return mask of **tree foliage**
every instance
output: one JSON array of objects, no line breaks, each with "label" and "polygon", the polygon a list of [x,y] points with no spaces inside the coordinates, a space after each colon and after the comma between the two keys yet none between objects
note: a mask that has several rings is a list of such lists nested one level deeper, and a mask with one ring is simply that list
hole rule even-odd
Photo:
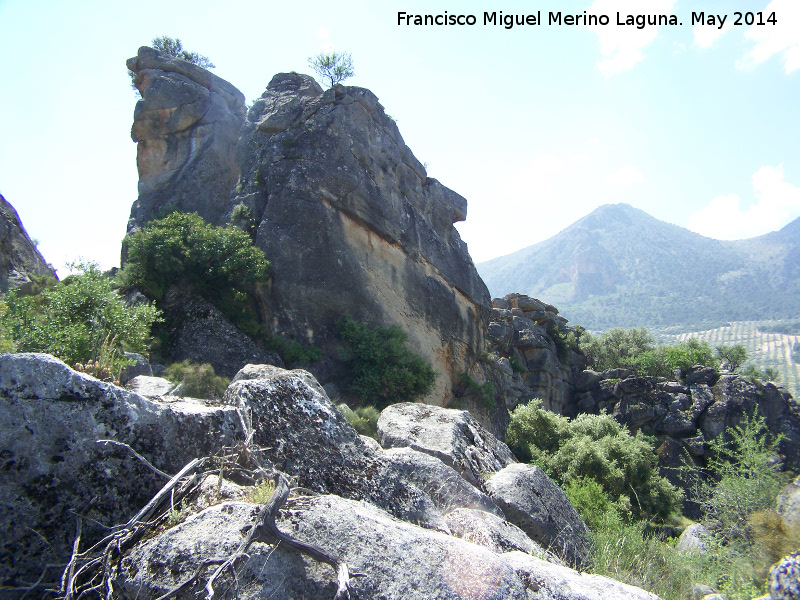
[{"label": "tree foliage", "polygon": [[432,390],[436,376],[430,364],[423,358],[406,347],[407,335],[396,324],[388,328],[370,326],[347,317],[338,324],[344,348],[344,358],[346,366],[345,384],[349,392],[357,396],[364,405],[373,405],[380,409],[390,404],[402,401],[412,401],[426,395]]},{"label": "tree foliage", "polygon": [[111,360],[113,367],[119,367],[123,360],[118,352],[125,350],[147,354],[151,327],[159,318],[159,312],[154,306],[146,304],[128,305],[115,289],[113,280],[102,273],[96,263],[79,263],[71,266],[77,272],[46,288],[38,295],[21,295],[16,291],[9,292],[3,300],[5,309],[0,317],[0,337],[13,340],[13,346],[20,352],[44,352],[56,356],[71,365],[99,360],[102,352],[117,351],[116,357]]},{"label": "tree foliage", "polygon": [[583,414],[572,420],[543,409],[540,400],[534,399],[529,404],[518,406],[512,413],[507,435],[508,442],[518,459],[537,465],[562,486],[582,480],[594,480],[610,498],[619,513],[639,517],[668,516],[679,507],[681,495],[668,481],[658,475],[657,460],[651,444],[640,434],[633,436],[610,415],[595,415]]},{"label": "tree foliage", "polygon": [[237,290],[242,293],[252,292],[258,284],[266,281],[270,266],[261,250],[253,246],[251,239],[247,233],[234,226],[219,227],[208,224],[198,214],[175,212],[165,218],[151,221],[141,230],[128,235],[125,239],[128,249],[128,259],[120,276],[125,285],[134,286],[150,298],[160,301],[169,285],[180,283],[192,285],[200,294],[213,297],[225,290]]},{"label": "tree foliage", "polygon": [[722,365],[732,372],[736,372],[744,365],[747,360],[747,352],[745,347],[741,344],[737,344],[732,346],[717,346],[716,349],[717,357]]},{"label": "tree foliage", "polygon": [[208,57],[193,51],[189,51],[184,48],[180,39],[167,36],[160,36],[153,39],[151,43],[153,48],[171,58],[177,58],[207,69],[216,67]]},{"label": "tree foliage", "polygon": [[654,338],[643,328],[634,328],[630,329],[614,328],[599,336],[583,333],[579,341],[580,347],[586,356],[589,366],[599,371],[618,368],[632,369],[639,376],[652,376],[671,377],[674,370],[679,369],[684,373],[697,364],[717,368],[720,364],[712,348],[707,342],[693,338],[677,344],[656,346]]},{"label": "tree foliage", "polygon": [[308,58],[308,63],[315,73],[327,83],[328,87],[332,87],[350,77],[354,76],[354,71],[351,54],[347,53],[333,51],[329,52],[323,52],[314,57]]}]

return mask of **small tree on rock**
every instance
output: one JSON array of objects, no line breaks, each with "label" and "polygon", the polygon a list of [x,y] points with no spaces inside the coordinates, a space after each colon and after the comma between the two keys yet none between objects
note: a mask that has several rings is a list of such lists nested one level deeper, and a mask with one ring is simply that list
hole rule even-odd
[{"label": "small tree on rock", "polygon": [[314,57],[308,58],[308,63],[318,76],[328,83],[328,87],[332,87],[337,84],[354,75],[354,71],[351,54],[332,51],[333,52],[323,52]]}]

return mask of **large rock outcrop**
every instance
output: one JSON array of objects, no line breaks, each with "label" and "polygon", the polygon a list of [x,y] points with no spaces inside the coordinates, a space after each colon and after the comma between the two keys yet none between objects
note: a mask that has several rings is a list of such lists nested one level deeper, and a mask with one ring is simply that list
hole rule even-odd
[{"label": "large rock outcrop", "polygon": [[[492,598],[499,600],[598,600],[603,597],[624,600],[658,600],[655,595],[604,577],[582,574],[560,565],[552,564],[518,551],[501,554],[457,538],[398,521],[376,507],[332,496],[291,499],[277,525],[284,531],[344,559],[352,571],[365,575],[352,581],[354,596],[360,598],[451,600],[470,598]],[[122,575],[116,584],[130,596],[143,600],[152,600],[189,579],[203,561],[234,551],[254,519],[258,508],[246,503],[226,503],[208,508],[185,522],[139,545],[124,562]],[[243,600],[272,597],[329,600],[336,594],[334,571],[327,566],[273,545],[257,543],[250,548],[247,559],[239,575],[238,598]]]},{"label": "large rock outcrop", "polygon": [[[573,552],[552,541],[563,537],[560,516],[547,517],[548,505],[537,509],[537,519],[554,521],[556,528],[543,538],[557,558],[504,519],[503,511],[485,494],[436,457],[407,448],[386,450],[363,443],[309,372],[250,365],[229,388],[223,405],[186,399],[149,399],[74,371],[55,358],[39,354],[0,355],[0,455],[4,476],[0,482],[0,525],[3,531],[0,578],[9,599],[55,586],[71,550],[77,518],[83,522],[82,550],[109,527],[128,521],[166,481],[163,476],[150,471],[125,448],[96,442],[104,438],[126,443],[169,476],[194,458],[234,453],[247,463],[252,449],[267,468],[280,468],[304,489],[281,509],[277,525],[290,535],[313,542],[343,559],[368,577],[355,580],[356,591],[364,597],[407,598],[483,597],[478,592],[490,590],[495,598],[552,598],[552,591],[566,585],[560,598],[579,600],[595,599],[604,587],[621,598],[656,598],[641,591],[604,578],[594,578],[520,554],[513,558],[508,550],[523,550],[557,563],[574,560]],[[233,550],[252,523],[257,507],[245,502],[257,487],[235,485],[236,468],[221,480],[214,465],[196,490],[159,522],[161,526],[126,550],[111,584],[117,591],[126,589],[139,599],[159,597],[163,590],[196,570],[200,561]],[[261,597],[283,590],[277,597],[332,597],[330,569],[286,549],[258,542],[248,549],[248,561],[239,574],[240,598]],[[453,432],[453,448],[472,449],[474,431]],[[531,495],[549,494],[547,481],[526,488]],[[486,432],[488,446],[503,447]]]},{"label": "large rock outcrop", "polygon": [[[138,145],[139,197],[132,209],[128,231],[169,210],[194,211],[213,224],[229,222],[238,206],[237,219],[250,219],[256,242],[273,265],[269,304],[262,307],[262,318],[273,333],[322,347],[325,359],[338,359],[337,323],[344,315],[379,326],[399,325],[408,335],[410,348],[430,361],[439,376],[427,402],[446,406],[453,401],[453,390],[482,354],[490,304],[489,294],[453,224],[466,218],[467,201],[429,176],[404,142],[395,123],[368,89],[338,85],[324,92],[311,77],[294,73],[276,75],[244,117],[243,98],[233,86],[198,67],[144,47],[128,63],[143,98],[136,109],[132,134]],[[326,379],[337,371],[324,359],[317,370]]]},{"label": "large rock outcrop", "polygon": [[452,387],[483,352],[483,336],[491,300],[453,223],[466,219],[467,201],[429,176],[406,145],[394,121],[387,115],[375,95],[364,88],[337,86],[324,92],[311,77],[298,74],[278,74],[249,111],[237,150],[242,174],[228,210],[242,204],[248,207],[257,225],[256,243],[273,263],[273,324],[277,332],[326,347],[336,335],[336,321],[345,315],[376,325],[398,325],[408,334],[410,347],[431,362],[438,374],[436,388],[427,401],[442,405],[450,401]]},{"label": "large rock outcrop", "polygon": [[239,174],[235,149],[245,112],[244,97],[238,89],[205,69],[183,60],[168,57],[151,48],[141,47],[136,57],[129,59],[127,65],[134,75],[134,82],[142,97],[136,106],[131,136],[137,144],[137,164],[139,175],[139,197],[132,207],[128,232],[169,211],[197,212],[209,222],[216,223],[223,212]]},{"label": "large rock outcrop", "polygon": [[5,292],[13,288],[23,287],[31,282],[31,276],[50,276],[55,277],[55,271],[44,259],[28,235],[15,209],[4,197],[0,194],[0,292]]},{"label": "large rock outcrop", "polygon": [[[71,553],[77,520],[81,514],[84,543],[90,543],[105,532],[96,523],[109,527],[128,520],[167,481],[149,470],[124,449],[96,442],[108,438],[132,446],[160,470],[173,474],[195,457],[210,455],[233,443],[239,422],[233,407],[211,405],[190,399],[165,403],[152,400],[72,370],[59,360],[45,354],[1,354],[0,361],[0,517],[0,586],[19,587],[36,582],[47,565],[65,565]],[[45,572],[44,583],[59,579],[60,571]]]}]

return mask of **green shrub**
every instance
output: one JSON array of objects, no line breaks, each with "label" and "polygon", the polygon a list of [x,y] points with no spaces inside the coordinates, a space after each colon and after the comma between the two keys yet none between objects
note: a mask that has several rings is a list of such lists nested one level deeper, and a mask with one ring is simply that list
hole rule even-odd
[{"label": "green shrub", "polygon": [[280,355],[285,364],[286,368],[293,368],[298,365],[306,365],[320,360],[322,353],[319,347],[312,345],[304,345],[292,340],[288,340],[278,335],[263,334],[262,338],[266,348]]},{"label": "green shrub", "polygon": [[241,292],[252,292],[257,285],[266,281],[269,270],[269,264],[261,250],[253,246],[252,241],[246,233],[234,226],[220,227],[208,224],[197,214],[175,212],[165,218],[151,221],[142,229],[125,237],[128,250],[128,258],[120,276],[125,285],[134,286],[150,298],[161,300],[166,289],[173,283],[190,284],[200,293],[212,300],[219,291],[232,288]]},{"label": "green shrub", "polygon": [[257,223],[253,216],[252,211],[249,206],[243,203],[239,203],[232,211],[230,220],[231,224],[241,229],[249,235],[253,239],[256,233]]},{"label": "green shrub", "polygon": [[541,408],[541,400],[535,399],[527,405],[519,406],[512,412],[507,434],[508,443],[519,459],[539,466],[558,483],[563,486],[575,481],[590,479],[596,482],[615,505],[620,514],[630,513],[636,517],[667,517],[678,509],[682,494],[666,480],[658,475],[657,460],[650,442],[640,434],[633,436],[611,416],[583,414],[571,420]]},{"label": "green shrub", "polygon": [[782,466],[777,449],[782,436],[772,437],[762,416],[746,416],[740,425],[727,428],[726,435],[709,440],[710,456],[708,463],[709,479],[697,478],[697,500],[703,509],[707,527],[724,543],[745,541],[749,516],[757,511],[772,509],[777,495],[787,479],[787,475],[781,471]]},{"label": "green shrub", "polygon": [[194,363],[188,359],[183,361],[169,365],[165,372],[165,378],[175,383],[183,384],[183,395],[191,397],[205,399],[220,399],[224,394],[230,382],[227,378],[216,375],[213,366],[207,363],[201,364]]},{"label": "green shrub", "polygon": [[747,359],[747,352],[745,347],[741,344],[737,344],[732,346],[717,346],[716,349],[717,357],[721,363],[725,365],[732,372],[738,371]]},{"label": "green shrub", "polygon": [[462,389],[461,395],[470,394],[474,395],[486,408],[491,409],[495,407],[495,389],[492,383],[488,381],[480,384],[467,373],[463,372],[460,378]]},{"label": "green shrub", "polygon": [[253,246],[250,236],[243,230],[232,225],[218,227],[205,223],[199,215],[174,212],[168,216],[148,222],[143,229],[126,236],[125,240],[128,250],[128,259],[119,277],[123,286],[136,288],[148,297],[160,302],[169,286],[175,284],[191,288],[216,306],[241,330],[252,337],[258,337],[262,331],[256,312],[254,296],[258,286],[266,281],[269,273],[269,263],[261,250]]},{"label": "green shrub", "polygon": [[697,364],[719,368],[719,363],[709,343],[694,338],[671,346],[656,346],[654,338],[643,328],[634,328],[627,330],[619,328],[614,328],[598,337],[585,333],[580,336],[579,345],[587,358],[588,366],[599,371],[618,368],[632,369],[639,376],[671,377],[674,370],[679,368],[684,373]]},{"label": "green shrub", "polygon": [[695,338],[691,338],[688,340],[677,344],[673,346],[667,346],[665,350],[665,360],[668,366],[672,369],[680,369],[682,373],[686,373],[695,365],[701,365],[715,368],[719,368],[719,363],[711,346],[705,341],[701,341]]},{"label": "green shrub", "polygon": [[760,380],[767,381],[778,381],[780,378],[780,374],[778,370],[772,367],[768,367],[764,370],[760,369],[757,365],[750,363],[742,371],[742,376],[754,383],[756,383]]},{"label": "green shrub", "polygon": [[0,317],[0,328],[5,339],[13,340],[13,345],[19,352],[44,352],[58,357],[70,365],[84,364],[101,360],[115,373],[128,362],[121,354],[123,350],[148,354],[151,325],[160,319],[158,310],[153,305],[141,304],[130,307],[114,288],[113,280],[102,273],[95,263],[78,263],[71,266],[76,272],[60,282],[52,283],[38,295],[22,295],[13,290],[4,296],[5,311]]},{"label": "green shrub", "polygon": [[350,408],[347,404],[343,403],[337,406],[348,422],[360,435],[364,435],[377,440],[377,422],[380,415],[379,411],[373,406],[364,406],[358,407],[354,410]]},{"label": "green shrub", "polygon": [[631,362],[640,355],[655,348],[655,341],[645,328],[634,328],[627,330],[620,328],[614,328],[597,337],[585,332],[580,337],[580,347],[586,356],[589,365],[599,371],[617,368],[631,368]]},{"label": "green shrub", "polygon": [[375,406],[381,409],[390,404],[402,401],[412,401],[426,395],[432,390],[436,375],[429,363],[406,347],[407,335],[396,325],[389,327],[372,327],[348,317],[339,322],[339,331],[344,348],[345,374],[343,379],[347,390],[360,399],[362,404]]}]

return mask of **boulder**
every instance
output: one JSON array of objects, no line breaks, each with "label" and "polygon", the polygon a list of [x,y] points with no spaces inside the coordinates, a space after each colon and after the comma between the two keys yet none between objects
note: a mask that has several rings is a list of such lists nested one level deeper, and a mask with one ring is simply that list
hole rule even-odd
[{"label": "boulder", "polygon": [[592,370],[584,370],[579,374],[575,380],[575,387],[577,392],[587,392],[591,389],[603,379],[602,375]]},{"label": "boulder", "polygon": [[56,273],[53,269],[44,259],[28,235],[15,208],[0,194],[0,292],[6,292],[10,289],[19,288],[24,288],[30,285],[32,276],[46,276],[55,277]]},{"label": "boulder", "polygon": [[[493,598],[499,600],[598,600],[605,597],[620,600],[658,600],[656,596],[639,589],[596,575],[588,575],[517,551],[501,554],[453,536],[425,529],[397,520],[374,506],[333,496],[290,498],[279,514],[277,525],[284,532],[302,541],[316,545],[346,562],[351,572],[362,573],[363,577],[351,579],[352,595],[358,598],[453,600],[468,598]],[[225,555],[235,550],[253,523],[259,506],[240,502],[227,502],[207,509],[191,517],[181,524],[138,544],[123,561],[120,576],[116,582],[120,592],[140,600],[153,600],[191,577],[203,561]],[[248,551],[248,556],[237,576],[239,599],[244,600],[273,597],[329,600],[336,594],[335,574],[330,567],[276,545],[255,542]]]},{"label": "boulder", "polygon": [[173,286],[167,292],[161,305],[167,327],[168,341],[163,351],[171,360],[176,362],[188,359],[197,363],[210,363],[217,374],[232,378],[246,364],[269,364],[283,366],[283,362],[277,354],[263,350],[251,339],[232,324],[219,309],[203,298],[189,291]]},{"label": "boulder", "polygon": [[686,528],[681,534],[676,545],[676,550],[688,553],[699,553],[704,554],[708,552],[709,548],[709,542],[711,539],[711,534],[702,524],[693,524]]},{"label": "boulder", "polygon": [[592,547],[588,529],[563,491],[539,467],[519,463],[513,464],[494,474],[485,484],[489,496],[503,511],[509,521],[516,525],[535,541],[555,553],[569,563],[585,567],[590,563]]},{"label": "boulder", "polygon": [[171,394],[176,389],[176,384],[164,378],[143,375],[139,375],[127,381],[125,385],[126,389],[143,396],[155,398]]},{"label": "boulder", "polygon": [[585,573],[579,573],[565,566],[552,563],[519,551],[503,554],[503,557],[520,577],[528,583],[528,600],[660,600],[657,596],[644,590],[603,576]]},{"label": "boulder", "polygon": [[404,479],[414,485],[428,496],[439,510],[446,514],[460,508],[467,508],[490,513],[501,519],[505,516],[491,499],[465,480],[453,469],[434,456],[405,447],[386,450],[382,455],[387,460],[397,466]]},{"label": "boulder", "polygon": [[[106,533],[95,522],[109,527],[125,521],[149,501],[167,480],[151,471],[122,447],[97,443],[104,438],[127,444],[164,472],[174,474],[192,459],[217,453],[241,434],[234,408],[223,406],[210,406],[198,401],[158,402],[75,371],[57,359],[45,354],[0,354],[0,465],[3,475],[0,485],[0,530],[4,531],[0,544],[0,581],[7,587],[37,581],[46,565],[64,565],[71,554],[77,515],[83,513],[83,548]],[[60,577],[60,571],[45,572],[43,581],[52,581]]]},{"label": "boulder", "polygon": [[225,218],[241,203],[249,208],[257,226],[255,243],[271,261],[274,274],[271,289],[274,332],[326,348],[336,343],[338,320],[347,314],[359,321],[382,326],[398,325],[408,336],[408,346],[431,363],[438,376],[427,403],[446,405],[461,374],[472,366],[484,350],[484,339],[490,308],[490,296],[453,224],[466,218],[467,200],[428,176],[373,93],[366,89],[338,85],[324,92],[310,76],[293,73],[277,74],[248,112],[238,144],[240,176],[230,200]]},{"label": "boulder", "polygon": [[454,469],[465,479],[477,488],[482,488],[485,475],[499,470],[516,461],[508,447],[483,428],[469,412],[411,403],[398,403],[390,406],[383,410],[378,421],[378,440],[383,448],[408,447],[438,458]]},{"label": "boulder", "polygon": [[139,175],[138,198],[132,207],[128,228],[129,233],[154,218],[165,216],[170,211],[196,212],[208,222],[217,223],[224,212],[238,176],[236,145],[245,114],[244,96],[238,89],[205,69],[180,59],[168,57],[149,47],[141,47],[134,58],[127,60],[127,66],[134,75],[134,82],[142,98],[136,105],[131,136],[137,144],[137,166]]},{"label": "boulder", "polygon": [[564,564],[558,557],[547,551],[529,537],[520,528],[505,520],[487,512],[468,508],[458,508],[446,514],[444,521],[452,535],[489,549],[498,553],[520,551],[557,564]]},{"label": "boulder", "polygon": [[800,475],[795,480],[787,485],[778,496],[776,504],[776,510],[784,519],[790,528],[794,527],[796,528],[800,527]]},{"label": "boulder", "polygon": [[122,384],[124,384],[135,377],[140,375],[147,376],[153,376],[152,368],[148,360],[143,356],[139,354],[130,352],[123,352],[125,358],[135,361],[134,364],[124,367],[120,374],[119,379]]}]

